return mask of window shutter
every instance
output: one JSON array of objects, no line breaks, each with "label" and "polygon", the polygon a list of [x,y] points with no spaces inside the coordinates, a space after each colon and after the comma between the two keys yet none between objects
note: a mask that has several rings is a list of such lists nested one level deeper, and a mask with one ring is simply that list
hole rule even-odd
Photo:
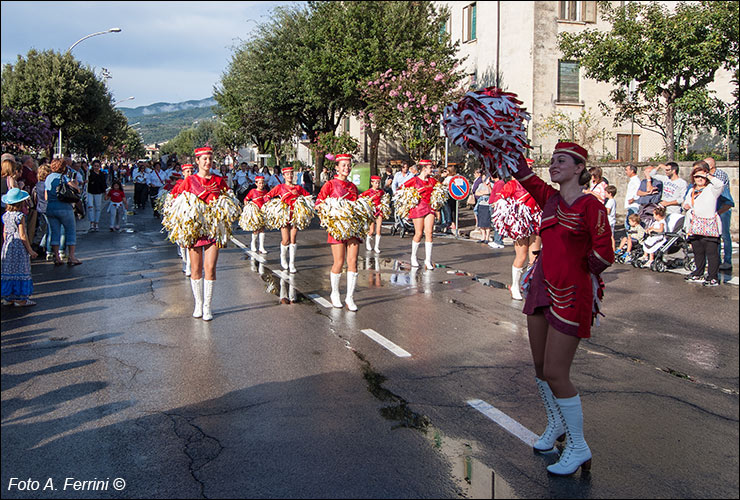
[{"label": "window shutter", "polygon": [[577,62],[559,61],[559,68],[558,91],[558,100],[562,102],[579,102],[579,68]]},{"label": "window shutter", "polygon": [[583,21],[589,23],[596,23],[597,19],[596,13],[597,13],[597,1],[582,1],[582,11]]},{"label": "window shutter", "polygon": [[471,40],[477,39],[476,38],[476,27],[477,7],[477,3],[476,5],[475,3],[471,5],[472,16],[471,23]]}]

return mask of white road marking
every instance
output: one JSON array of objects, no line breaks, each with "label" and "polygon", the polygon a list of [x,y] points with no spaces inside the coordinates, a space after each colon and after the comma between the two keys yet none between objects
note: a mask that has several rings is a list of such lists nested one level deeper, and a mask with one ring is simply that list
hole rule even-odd
[{"label": "white road marking", "polygon": [[360,331],[376,342],[390,351],[398,357],[411,357],[410,353],[384,337],[377,332],[372,329],[364,329]]},{"label": "white road marking", "polygon": [[333,306],[330,302],[319,295],[317,294],[307,294],[308,299],[309,298],[323,307],[329,309],[333,308]]},{"label": "white road marking", "polygon": [[232,242],[239,247],[245,250],[247,254],[251,256],[255,260],[259,262],[264,264],[267,262],[264,256],[252,251],[243,243],[234,237],[232,235],[231,240]]},{"label": "white road marking", "polygon": [[536,442],[539,437],[528,429],[510,417],[486,402],[478,399],[467,400],[467,404],[482,413],[487,417],[502,427],[507,431],[524,442],[526,444],[531,446]]},{"label": "white road marking", "polygon": [[239,241],[239,240],[232,236],[230,239],[234,244],[243,249],[247,249],[247,246]]},{"label": "white road marking", "polygon": [[273,273],[282,279],[286,281],[290,281],[290,276],[287,271],[281,270],[273,270]]}]

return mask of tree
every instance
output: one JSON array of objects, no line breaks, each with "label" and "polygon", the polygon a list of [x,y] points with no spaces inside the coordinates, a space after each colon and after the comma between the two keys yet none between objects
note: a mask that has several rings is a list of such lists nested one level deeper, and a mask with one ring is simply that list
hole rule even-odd
[{"label": "tree", "polygon": [[339,135],[327,132],[318,135],[316,142],[310,144],[310,149],[316,154],[326,157],[327,154],[333,155],[338,154],[357,154],[359,151],[359,142],[346,132]]},{"label": "tree", "polygon": [[[634,118],[636,123],[645,129],[655,131],[664,137],[667,158],[673,160],[676,147],[676,118],[698,101],[708,103],[711,93],[707,87],[714,79],[718,68],[723,67],[737,74],[738,56],[738,3],[730,1],[703,2],[698,3],[678,3],[673,14],[661,3],[628,2],[624,7],[613,7],[607,2],[600,2],[602,18],[611,23],[611,31],[586,30],[576,33],[560,33],[559,46],[565,58],[577,60],[585,70],[585,76],[615,86],[610,95],[616,123]],[[627,92],[628,85],[633,79],[636,83],[635,93]],[[610,105],[601,102],[602,109],[609,113]],[[697,116],[685,112],[683,116]],[[737,111],[737,92],[735,107]]]},{"label": "tree", "polygon": [[588,156],[595,157],[596,151],[595,146],[600,139],[602,143],[607,140],[613,139],[613,135],[603,127],[600,127],[596,116],[592,115],[591,110],[582,109],[577,119],[574,118],[560,111],[554,112],[547,116],[539,127],[543,136],[556,136],[558,140],[572,142],[576,142],[590,152]]},{"label": "tree", "polygon": [[427,155],[439,144],[439,120],[444,106],[459,99],[464,92],[459,85],[464,76],[460,71],[456,70],[456,64],[447,60],[442,66],[436,62],[414,61],[408,59],[404,70],[396,74],[391,67],[373,79],[362,83],[362,95],[367,105],[361,116],[364,122],[378,130],[383,130],[394,134],[400,138],[403,148],[413,159],[418,160]]},{"label": "tree", "polygon": [[50,120],[53,129],[63,129],[65,139],[74,147],[81,147],[83,151],[90,145],[91,137],[97,135],[96,141],[104,136],[110,120],[116,120],[112,110],[112,97],[102,81],[98,79],[93,70],[83,66],[69,53],[63,54],[49,50],[41,52],[31,49],[25,57],[19,55],[15,65],[11,64],[4,65],[2,73],[2,108],[11,107],[17,109],[42,113]]}]

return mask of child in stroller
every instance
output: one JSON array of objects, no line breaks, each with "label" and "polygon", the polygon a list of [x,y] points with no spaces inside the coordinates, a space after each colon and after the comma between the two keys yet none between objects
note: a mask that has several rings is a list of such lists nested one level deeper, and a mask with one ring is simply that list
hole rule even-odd
[{"label": "child in stroller", "polygon": [[391,235],[395,235],[399,231],[401,239],[408,233],[414,235],[414,228],[413,224],[411,220],[407,218],[400,218],[395,211],[395,206],[393,210],[394,224],[391,230]]},{"label": "child in stroller", "polygon": [[647,237],[643,243],[643,250],[648,256],[642,260],[641,264],[649,267],[653,264],[655,257],[655,252],[662,246],[665,241],[666,224],[665,221],[666,209],[662,206],[656,206],[653,211],[653,223],[646,228]]},{"label": "child in stroller", "polygon": [[695,268],[693,256],[688,238],[684,228],[684,215],[678,213],[668,214],[665,220],[666,224],[666,230],[664,234],[664,240],[660,247],[655,250],[653,262],[651,266],[651,270],[661,272],[683,266],[687,271],[693,271]]},{"label": "child in stroller", "polygon": [[627,230],[626,234],[620,241],[619,247],[615,253],[616,260],[621,263],[631,263],[640,258],[643,254],[642,246],[638,243],[643,240],[645,234],[645,230],[640,224],[640,218],[637,213],[633,213],[628,216],[627,223]]}]

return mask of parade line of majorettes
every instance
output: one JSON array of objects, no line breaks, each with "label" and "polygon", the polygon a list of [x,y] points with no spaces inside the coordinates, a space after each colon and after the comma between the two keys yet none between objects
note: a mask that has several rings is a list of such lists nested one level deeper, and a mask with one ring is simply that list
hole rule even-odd
[{"label": "parade line of majorettes", "polygon": [[[545,407],[548,423],[545,431],[532,446],[539,452],[552,451],[558,441],[568,440],[558,462],[546,467],[552,474],[569,475],[580,468],[590,470],[591,452],[583,436],[583,417],[579,395],[569,378],[570,368],[580,339],[589,337],[592,324],[597,323],[604,284],[599,276],[614,260],[610,227],[604,205],[581,188],[588,183],[587,150],[574,143],[559,143],[554,150],[549,170],[552,182],[560,186],[557,190],[535,175],[521,155],[508,198],[493,211],[499,214],[498,226],[521,246],[513,273],[512,297],[521,301],[519,279],[526,294],[524,305],[538,390]],[[316,214],[326,229],[333,259],[330,275],[332,306],[357,311],[353,296],[357,280],[357,258],[362,240],[377,234],[374,251],[380,253],[378,227],[391,213],[390,196],[379,189],[379,177],[371,177],[372,188],[361,194],[349,178],[352,166],[352,155],[336,154],[336,177],[325,183],[314,201],[309,193],[294,183],[293,168],[282,169],[285,182],[268,191],[263,178],[257,176],[256,187],[247,194],[242,207],[222,177],[211,174],[212,149],[206,146],[195,150],[196,168],[188,164],[182,165],[183,175],[163,201],[163,224],[171,241],[179,246],[186,272],[190,277],[195,304],[193,316],[207,321],[213,318],[211,307],[219,249],[227,245],[234,223],[252,234],[251,251],[264,253],[264,230],[281,230],[280,262],[283,269],[294,274],[298,230],[306,229]],[[408,180],[392,199],[398,216],[412,219],[415,229],[411,252],[411,267],[420,267],[416,254],[423,235],[425,242],[425,269],[434,269],[432,258],[434,212],[442,206],[447,196],[441,184],[431,175],[432,161],[420,160],[418,175]],[[539,234],[536,255],[525,276],[521,278],[526,253],[534,236]],[[347,279],[344,305],[340,295],[340,277],[346,263]]]}]

